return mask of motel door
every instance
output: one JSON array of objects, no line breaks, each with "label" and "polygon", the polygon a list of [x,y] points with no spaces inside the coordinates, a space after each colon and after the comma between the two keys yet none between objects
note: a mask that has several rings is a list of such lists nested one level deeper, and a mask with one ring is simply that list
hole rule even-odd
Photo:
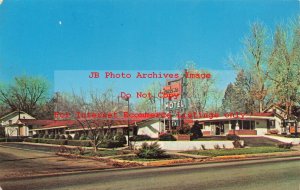
[{"label": "motel door", "polygon": [[212,123],[211,128],[211,134],[216,135],[220,135],[224,134],[224,125],[221,124],[223,123],[215,122],[217,123]]}]

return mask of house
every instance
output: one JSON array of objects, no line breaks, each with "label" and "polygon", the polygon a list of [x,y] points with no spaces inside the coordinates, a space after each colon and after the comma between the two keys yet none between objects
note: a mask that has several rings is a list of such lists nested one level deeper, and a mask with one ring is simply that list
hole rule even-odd
[{"label": "house", "polygon": [[[296,126],[297,116],[292,116],[295,120],[287,120],[287,115],[285,111],[281,108],[275,105],[273,105],[264,110],[262,113],[256,113],[246,114],[243,118],[233,117],[229,118],[224,116],[212,118],[213,119],[206,118],[193,119],[198,120],[202,126],[202,131],[205,136],[214,135],[224,135],[228,134],[247,135],[264,135],[269,133],[273,131],[280,134],[288,134],[292,132],[291,129]],[[298,131],[300,131],[300,127],[298,124]]]},{"label": "house", "polygon": [[28,119],[35,120],[35,118],[27,113],[23,111],[14,111],[10,113],[5,115],[0,118],[0,123],[1,127],[4,127],[6,136],[14,137],[23,136],[29,136],[29,129],[27,126],[23,125],[18,125],[20,124],[19,121],[21,119]]}]

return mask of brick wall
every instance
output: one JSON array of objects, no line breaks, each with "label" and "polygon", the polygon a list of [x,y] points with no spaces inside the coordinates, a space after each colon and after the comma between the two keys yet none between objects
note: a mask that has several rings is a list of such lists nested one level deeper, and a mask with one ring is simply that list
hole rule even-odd
[{"label": "brick wall", "polygon": [[233,130],[229,130],[228,134],[244,135],[257,135],[257,131],[255,130],[234,130],[236,131]]}]

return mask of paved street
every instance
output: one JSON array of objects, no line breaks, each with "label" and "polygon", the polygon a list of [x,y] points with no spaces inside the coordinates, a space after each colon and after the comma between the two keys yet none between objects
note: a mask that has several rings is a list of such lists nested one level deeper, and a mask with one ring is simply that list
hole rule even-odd
[{"label": "paved street", "polygon": [[128,190],[143,189],[160,189],[169,190],[180,189],[234,190],[252,190],[265,189],[280,190],[284,189],[289,190],[299,190],[300,180],[300,157],[295,158],[275,158],[267,160],[253,161],[241,161],[225,163],[216,163],[195,165],[141,169],[119,170],[107,171],[50,177],[42,177],[31,179],[1,181],[0,185],[4,190],[27,189],[69,189],[75,190],[84,189],[91,190],[100,189],[119,190],[124,189]]},{"label": "paved street", "polygon": [[10,178],[24,177],[28,176],[37,175],[41,175],[57,173],[95,169],[99,169],[112,168],[104,163],[97,161],[90,160],[84,159],[70,159],[63,157],[58,156],[51,152],[44,152],[28,150],[24,150],[8,147],[0,146],[0,181]]}]

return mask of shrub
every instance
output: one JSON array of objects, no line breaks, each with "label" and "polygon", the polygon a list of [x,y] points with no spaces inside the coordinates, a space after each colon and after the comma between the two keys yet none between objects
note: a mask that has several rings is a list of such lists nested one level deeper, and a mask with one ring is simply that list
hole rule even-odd
[{"label": "shrub", "polygon": [[82,134],[79,139],[80,140],[87,140],[87,137],[83,134]]},{"label": "shrub", "polygon": [[6,138],[0,138],[0,142],[6,142]]},{"label": "shrub", "polygon": [[55,139],[59,139],[60,137],[59,133],[58,135],[57,133],[54,138]]},{"label": "shrub", "polygon": [[232,141],[240,140],[240,137],[238,135],[234,134],[228,134],[227,136],[226,134],[226,139],[229,140],[234,140]]},{"label": "shrub", "polygon": [[79,137],[79,133],[75,133],[74,137],[72,138],[75,140],[79,140],[80,136]]},{"label": "shrub", "polygon": [[84,155],[86,152],[87,151],[83,148],[78,146],[79,147],[76,147],[75,151],[74,149],[74,154],[80,155]]},{"label": "shrub", "polygon": [[192,126],[190,131],[192,134],[191,139],[194,140],[192,139],[197,139],[203,137],[203,134],[201,130],[201,124],[200,126],[199,121],[195,121],[193,126]]},{"label": "shrub", "polygon": [[119,142],[119,143],[125,145],[123,144],[127,144],[127,142],[126,138],[123,134],[119,133],[117,133],[116,137],[115,135],[115,140]]},{"label": "shrub", "polygon": [[166,153],[165,155],[165,150],[161,149],[161,148],[157,142],[150,144],[146,143],[143,143],[141,148],[140,148],[136,154],[139,158],[154,159],[167,157]]},{"label": "shrub", "polygon": [[276,129],[273,129],[268,131],[270,132],[268,133],[273,134],[278,134],[280,132]]},{"label": "shrub", "polygon": [[113,140],[109,140],[107,141],[106,141],[100,144],[99,147],[102,148],[113,148],[122,147],[125,145],[121,143],[121,142]]},{"label": "shrub", "polygon": [[0,138],[4,138],[5,136],[5,128],[4,127],[0,127]]},{"label": "shrub", "polygon": [[165,134],[161,134],[159,137],[159,140],[162,141],[176,141],[176,138],[171,134],[163,133]]},{"label": "shrub", "polygon": [[239,140],[234,140],[234,143],[233,141],[234,148],[243,148],[243,147],[240,142]]},{"label": "shrub", "polygon": [[73,146],[77,146],[90,147],[91,145],[90,141],[88,140],[68,140],[68,145]]},{"label": "shrub", "polygon": [[277,146],[280,148],[289,149],[293,146],[292,143],[279,143]]},{"label": "shrub", "polygon": [[49,135],[49,139],[54,139],[55,137],[54,133],[52,133]]},{"label": "shrub", "polygon": [[94,140],[95,136],[95,135],[92,131],[88,131],[87,137],[85,138],[92,140]]},{"label": "shrub", "polygon": [[67,136],[67,140],[72,140],[73,139],[71,135],[68,134]]},{"label": "shrub", "polygon": [[63,145],[61,145],[58,150],[59,153],[65,153],[69,152],[69,149]]},{"label": "shrub", "polygon": [[61,135],[60,134],[59,139],[66,139],[65,135]]},{"label": "shrub", "polygon": [[132,137],[130,137],[130,141],[142,141],[151,140],[151,137],[147,135],[136,135]]},{"label": "shrub", "polygon": [[183,126],[176,129],[177,133],[180,134],[189,134],[191,129],[190,128],[188,124],[184,124]]}]

